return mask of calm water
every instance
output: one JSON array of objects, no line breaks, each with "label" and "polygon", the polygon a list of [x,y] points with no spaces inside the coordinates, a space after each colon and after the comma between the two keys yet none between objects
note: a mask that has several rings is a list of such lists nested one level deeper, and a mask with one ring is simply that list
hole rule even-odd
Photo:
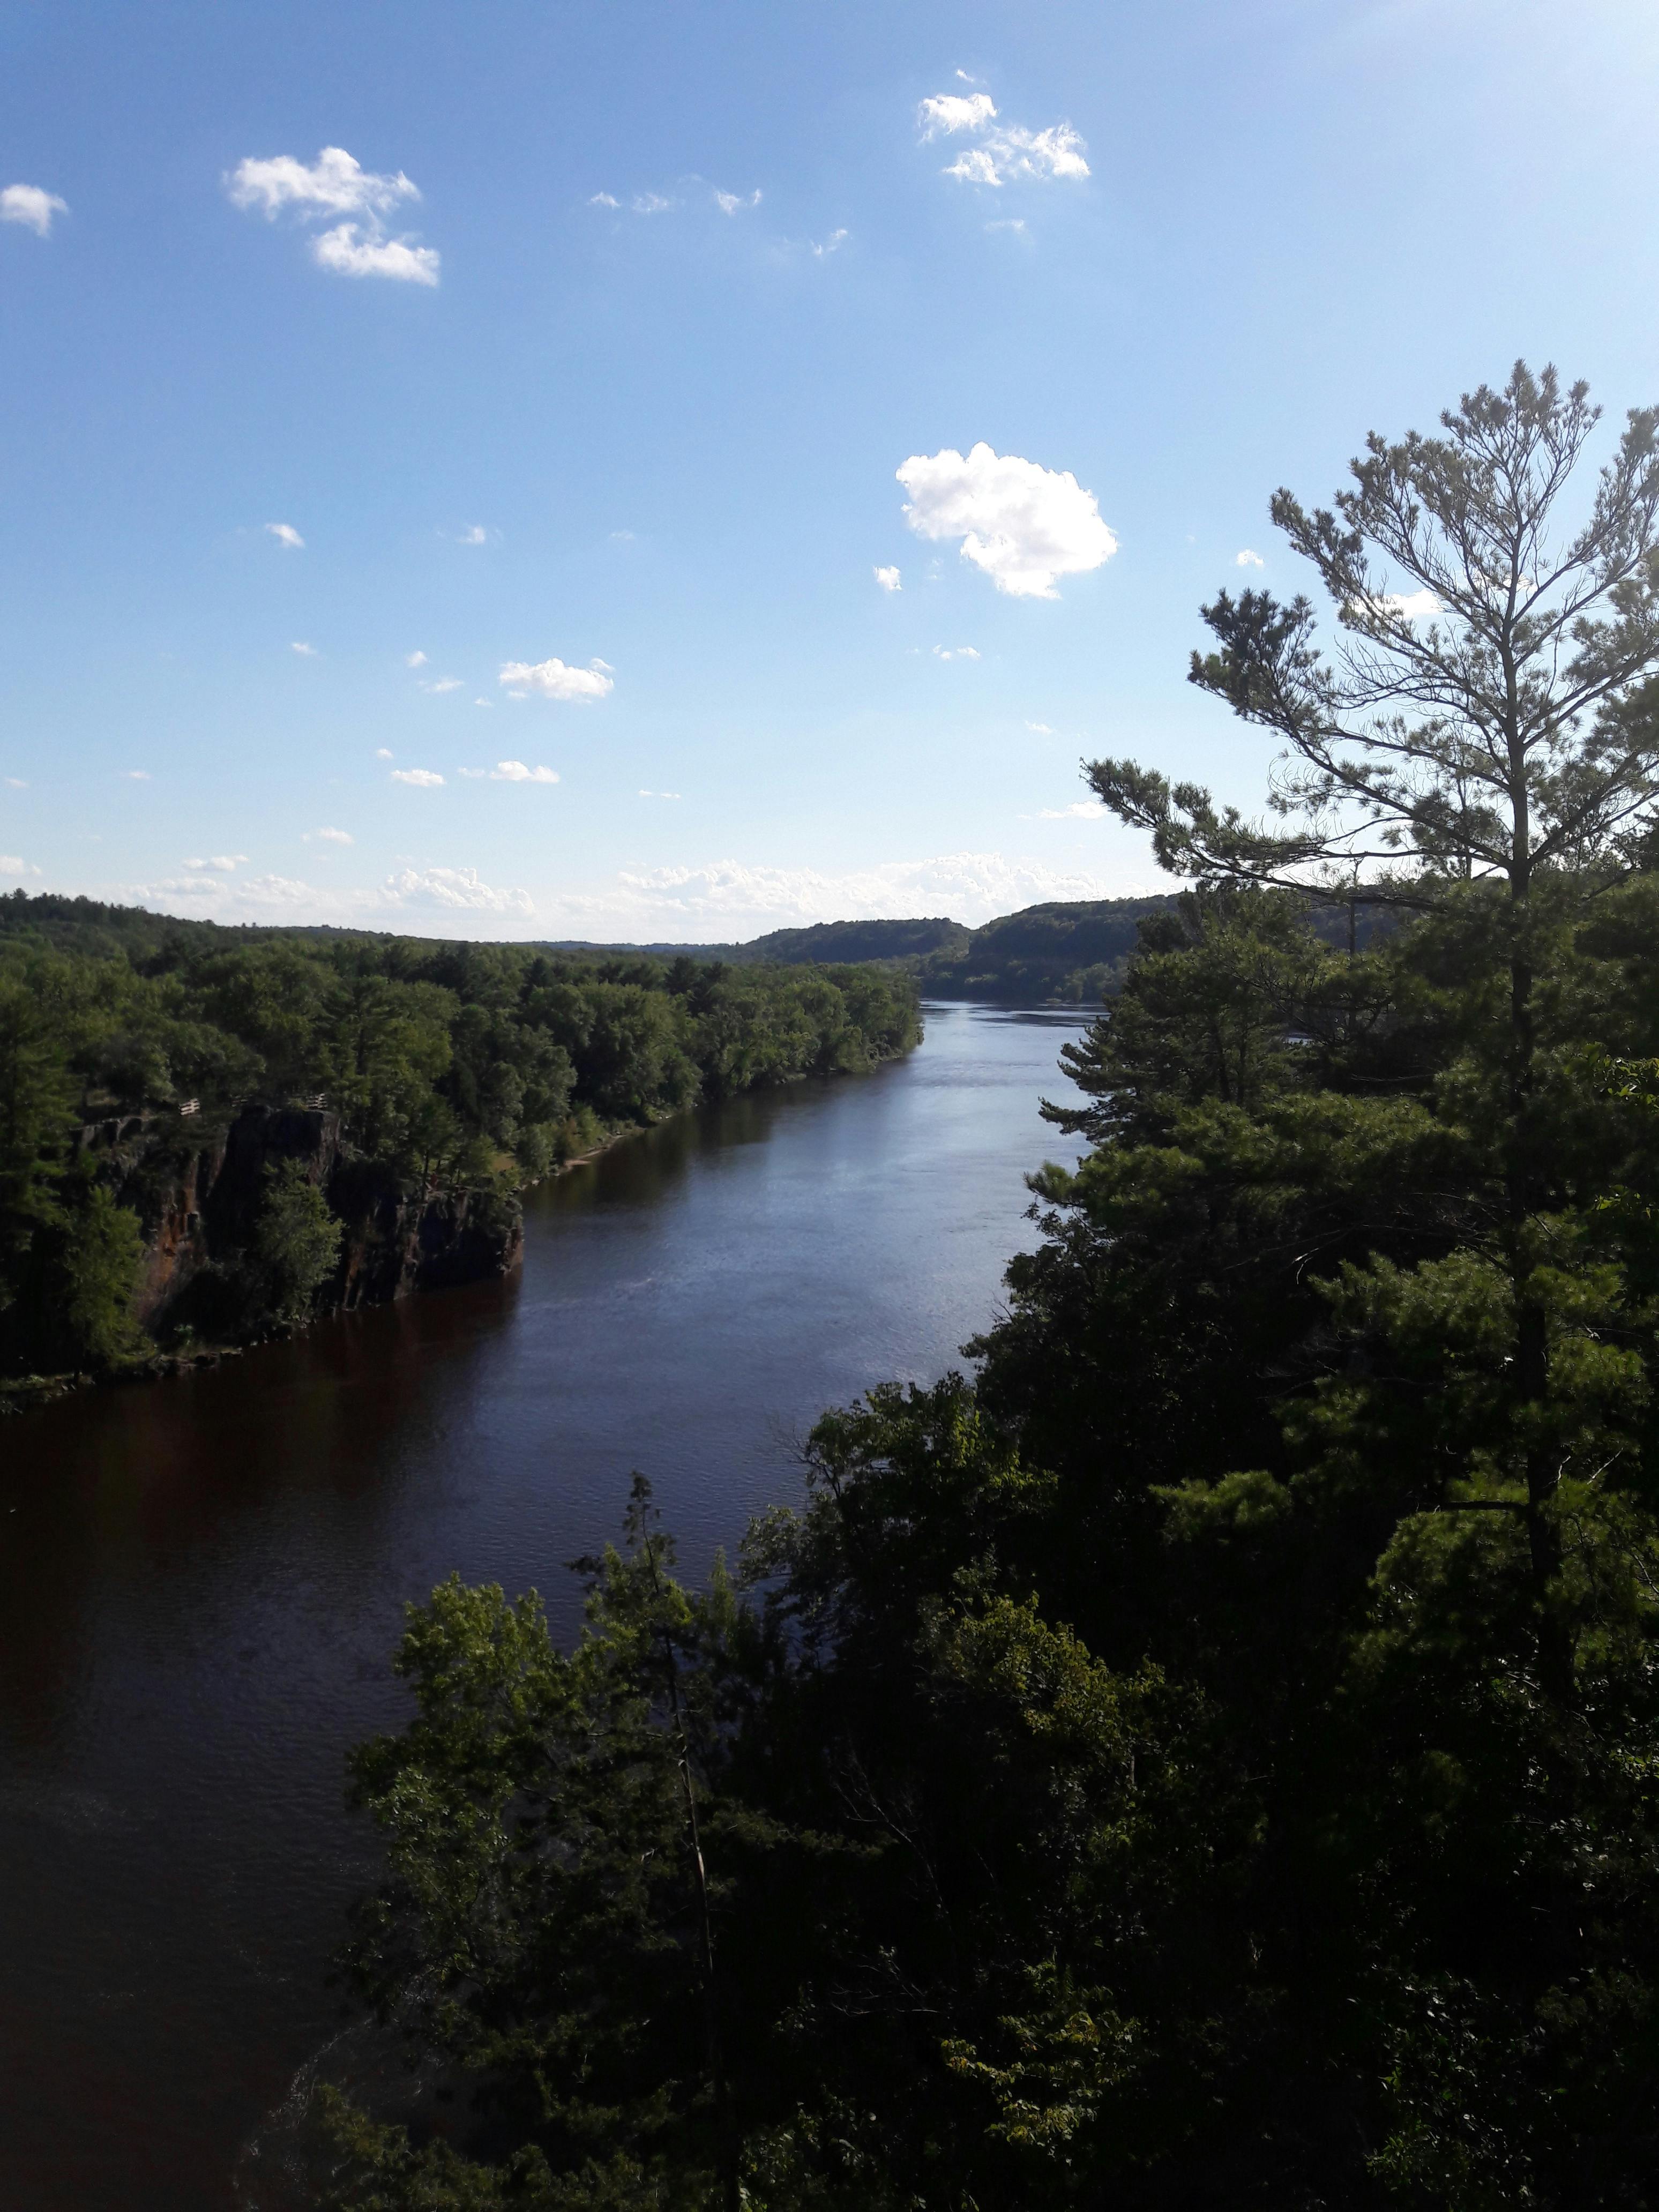
[{"label": "calm water", "polygon": [[402,1712],[386,1667],[403,1605],[449,1571],[542,1590],[558,1626],[577,1612],[564,1561],[615,1532],[631,1468],[646,1470],[693,1573],[762,1506],[799,1492],[793,1445],[820,1410],[886,1376],[933,1380],[994,1312],[1006,1256],[1031,1238],[1023,1171],[1067,1147],[1036,1115],[1038,1094],[1064,1091],[1054,1055],[1074,1020],[960,1006],[933,1009],[921,1050],[878,1073],[714,1108],[630,1143],[532,1195],[521,1275],[340,1321],[196,1378],[76,1398],[0,1427],[0,2207],[28,2212],[227,2212],[239,2152],[340,2018],[322,1977],[348,1899],[374,1875],[373,1840],[342,1806],[345,1748]]}]

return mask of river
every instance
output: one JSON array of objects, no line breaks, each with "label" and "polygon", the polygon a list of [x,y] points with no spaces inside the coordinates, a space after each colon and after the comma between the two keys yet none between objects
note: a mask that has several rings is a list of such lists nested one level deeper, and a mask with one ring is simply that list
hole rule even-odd
[{"label": "river", "polygon": [[1069,1094],[1054,1058],[1077,1017],[933,1006],[921,1048],[873,1073],[701,1109],[530,1194],[524,1267],[511,1279],[340,1319],[196,1376],[123,1390],[85,1393],[0,1425],[0,2203],[9,2212],[229,2212],[239,2157],[301,2064],[338,2029],[340,2005],[323,1978],[348,1899],[374,1877],[374,1837],[343,1804],[347,1747],[404,1712],[387,1666],[404,1604],[450,1571],[543,1591],[556,1628],[573,1626],[580,1598],[562,1564],[616,1533],[632,1468],[645,1470],[693,1576],[763,1506],[799,1494],[797,1444],[819,1411],[887,1376],[932,1381],[995,1312],[1006,1257],[1033,1238],[1023,1172],[1075,1149],[1039,1120],[1038,1096]]}]

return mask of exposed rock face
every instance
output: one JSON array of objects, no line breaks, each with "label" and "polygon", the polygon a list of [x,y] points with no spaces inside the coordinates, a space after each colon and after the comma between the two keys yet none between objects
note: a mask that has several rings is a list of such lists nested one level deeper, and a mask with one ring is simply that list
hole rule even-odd
[{"label": "exposed rock face", "polygon": [[324,1307],[349,1308],[397,1298],[417,1289],[450,1285],[506,1273],[522,1255],[520,1209],[492,1194],[410,1188],[381,1164],[356,1157],[343,1146],[339,1117],[330,1111],[247,1105],[222,1133],[207,1132],[193,1145],[189,1124],[171,1115],[133,1117],[93,1125],[81,1132],[81,1150],[94,1153],[122,1202],[139,1213],[148,1250],[137,1310],[153,1334],[185,1322],[211,1330],[236,1304],[239,1280],[264,1199],[267,1166],[299,1158],[343,1228],[339,1266],[319,1301]]}]

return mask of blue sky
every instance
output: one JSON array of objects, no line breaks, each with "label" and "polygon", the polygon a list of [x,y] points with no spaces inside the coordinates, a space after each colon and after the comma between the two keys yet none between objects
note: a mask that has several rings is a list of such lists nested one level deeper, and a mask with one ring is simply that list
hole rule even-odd
[{"label": "blue sky", "polygon": [[1275,486],[1326,499],[1370,428],[1399,433],[1522,356],[1588,378],[1611,416],[1658,398],[1655,193],[1659,20],[1636,2],[1103,5],[759,4],[232,4],[13,0],[0,15],[0,836],[4,880],[234,920],[336,921],[448,935],[708,939],[848,914],[951,913],[972,922],[1043,897],[1119,895],[1158,881],[1139,841],[1077,808],[1079,755],[1127,751],[1253,802],[1267,750],[1183,681],[1202,599],[1244,580],[1301,588],[1265,517]]}]

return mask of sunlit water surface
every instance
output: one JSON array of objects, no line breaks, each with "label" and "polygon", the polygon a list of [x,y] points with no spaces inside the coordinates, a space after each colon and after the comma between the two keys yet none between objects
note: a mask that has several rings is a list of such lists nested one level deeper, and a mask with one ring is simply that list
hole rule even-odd
[{"label": "sunlit water surface", "polygon": [[1037,1116],[1038,1096],[1070,1094],[1054,1061],[1074,1018],[933,1007],[921,1049],[869,1077],[803,1085],[705,1110],[625,1145],[532,1195],[523,1270],[513,1279],[340,1320],[193,1378],[75,1398],[0,1426],[0,2207],[21,2212],[226,2212],[240,2151],[342,2015],[323,1978],[348,1899],[374,1875],[373,1837],[343,1806],[346,1747],[403,1713],[386,1663],[404,1605],[450,1571],[544,1592],[556,1627],[571,1627],[578,1598],[562,1563],[615,1533],[632,1468],[646,1471],[694,1575],[764,1505],[799,1494],[795,1446],[819,1411],[887,1376],[933,1380],[995,1312],[1006,1257],[1033,1237],[1024,1171],[1073,1149]]}]

